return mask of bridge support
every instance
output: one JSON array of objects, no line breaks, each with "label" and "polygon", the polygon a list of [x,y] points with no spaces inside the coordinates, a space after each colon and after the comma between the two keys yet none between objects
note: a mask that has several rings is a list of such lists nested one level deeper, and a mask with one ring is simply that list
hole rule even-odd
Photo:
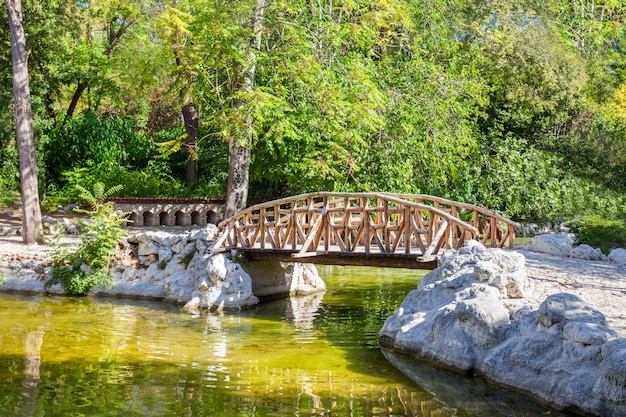
[{"label": "bridge support", "polygon": [[253,294],[261,299],[266,298],[280,298],[289,296],[294,297],[312,294],[326,291],[326,286],[323,280],[319,276],[317,270],[314,265],[290,261],[291,262],[285,262],[262,260],[258,261],[245,261],[240,263],[245,272],[251,277]]}]

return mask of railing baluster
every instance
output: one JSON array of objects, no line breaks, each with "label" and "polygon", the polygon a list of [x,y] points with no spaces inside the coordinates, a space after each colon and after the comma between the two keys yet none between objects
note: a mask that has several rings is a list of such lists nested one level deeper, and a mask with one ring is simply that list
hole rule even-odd
[{"label": "railing baluster", "polygon": [[[219,224],[223,230],[215,244],[215,249],[254,248],[262,250],[308,252],[305,257],[315,256],[320,249],[325,253],[387,254],[391,256],[423,255],[434,256],[441,247],[454,248],[461,247],[467,238],[479,238],[479,228],[485,218],[487,225],[480,240],[486,244],[490,240],[490,246],[505,247],[514,247],[515,231],[518,224],[480,207],[429,196],[380,193],[310,193],[253,206]],[[472,218],[468,221],[461,220],[461,213],[468,213]],[[499,223],[504,224],[505,231],[500,230]],[[398,250],[403,244],[404,250]]]}]

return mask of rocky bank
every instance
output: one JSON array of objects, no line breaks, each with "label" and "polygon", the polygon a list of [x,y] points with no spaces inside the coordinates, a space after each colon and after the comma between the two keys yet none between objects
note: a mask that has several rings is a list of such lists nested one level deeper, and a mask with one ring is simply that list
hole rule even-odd
[{"label": "rocky bank", "polygon": [[[599,275],[590,278],[591,282],[578,278],[571,292],[566,290],[573,281],[566,278],[546,283],[551,278],[549,264],[544,273],[526,267],[526,257],[520,252],[486,248],[477,242],[469,241],[463,249],[446,253],[439,268],[429,273],[405,299],[394,315],[388,319],[380,333],[380,342],[398,352],[407,353],[468,374],[479,374],[496,383],[532,395],[560,409],[613,417],[626,415],[626,342],[622,326],[620,334],[608,324],[605,314],[585,300],[607,290],[601,288],[606,278]],[[610,292],[621,291],[620,295],[602,297],[615,298],[622,311],[611,311],[615,315],[621,315],[626,307],[623,296],[626,292],[626,276],[622,265],[612,264],[604,269],[614,271]],[[558,258],[581,265],[589,260]],[[622,316],[613,318],[615,323],[624,323]],[[575,271],[568,269],[563,271],[576,275]]]},{"label": "rocky bank", "polygon": [[[226,254],[211,251],[218,232],[217,226],[211,225],[205,228],[175,234],[155,231],[132,234],[122,241],[111,272],[113,287],[94,290],[91,295],[155,299],[182,305],[185,310],[208,310],[213,311],[246,309],[259,303],[259,297],[275,297],[293,295],[305,295],[325,291],[326,287],[313,265],[294,263],[266,263],[261,267],[234,261]],[[49,265],[52,248],[45,246],[26,248],[22,245],[0,244],[0,291],[12,291],[59,294],[65,293],[59,284],[45,288],[45,283],[50,277]]]}]

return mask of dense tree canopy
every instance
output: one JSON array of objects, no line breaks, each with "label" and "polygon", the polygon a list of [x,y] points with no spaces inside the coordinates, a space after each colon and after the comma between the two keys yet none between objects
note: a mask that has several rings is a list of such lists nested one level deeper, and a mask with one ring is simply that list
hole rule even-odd
[{"label": "dense tree canopy", "polygon": [[[76,182],[89,189],[99,180],[109,187],[123,181],[127,195],[225,195],[233,146],[249,153],[249,176],[249,203],[311,190],[420,192],[481,204],[518,218],[559,218],[596,210],[615,216],[626,215],[626,10],[619,0],[548,1],[372,0],[299,1],[99,0],[76,2],[29,0],[24,6],[42,193],[70,196]],[[0,57],[0,190],[18,189],[12,122],[9,47]],[[0,25],[0,43],[8,45],[8,24]],[[187,111],[195,112],[197,131],[191,130]],[[198,179],[190,182],[190,168]]]}]

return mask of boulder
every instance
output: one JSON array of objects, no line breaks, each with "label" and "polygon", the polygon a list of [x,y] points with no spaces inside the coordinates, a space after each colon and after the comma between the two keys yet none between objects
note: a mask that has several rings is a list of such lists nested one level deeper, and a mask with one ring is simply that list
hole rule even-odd
[{"label": "boulder", "polygon": [[607,256],[603,254],[599,248],[593,248],[586,244],[582,244],[571,249],[567,254],[567,257],[586,260],[592,260],[605,261],[607,260]]},{"label": "boulder", "polygon": [[559,256],[566,256],[571,251],[576,240],[574,234],[564,233],[557,233],[555,234],[546,234],[535,236],[532,241],[530,249],[535,252],[539,252]]},{"label": "boulder", "polygon": [[614,249],[609,253],[608,258],[611,262],[617,263],[622,265],[626,265],[626,249],[620,248],[616,248],[618,249]]},{"label": "boulder", "polygon": [[441,266],[424,277],[416,289],[408,295],[396,313],[386,321],[380,333],[381,341],[393,344],[396,349],[417,353],[423,357],[463,371],[471,371],[489,347],[501,342],[510,328],[510,312],[501,299],[522,296],[526,288],[530,287],[530,282],[523,272],[524,257],[520,254],[497,249],[489,251],[479,243],[471,241],[460,250],[447,253],[441,260]]},{"label": "boulder", "polygon": [[424,277],[417,289],[408,294],[394,315],[387,319],[380,333],[381,344],[466,373],[480,373],[496,383],[540,397],[559,408],[573,408],[592,414],[612,417],[626,415],[626,339],[619,338],[608,326],[604,315],[573,294],[561,293],[550,295],[535,309],[511,302],[513,297],[522,297],[531,284],[526,276],[523,255],[496,249],[488,250],[474,242],[457,251],[452,251],[442,257],[441,266]]}]

